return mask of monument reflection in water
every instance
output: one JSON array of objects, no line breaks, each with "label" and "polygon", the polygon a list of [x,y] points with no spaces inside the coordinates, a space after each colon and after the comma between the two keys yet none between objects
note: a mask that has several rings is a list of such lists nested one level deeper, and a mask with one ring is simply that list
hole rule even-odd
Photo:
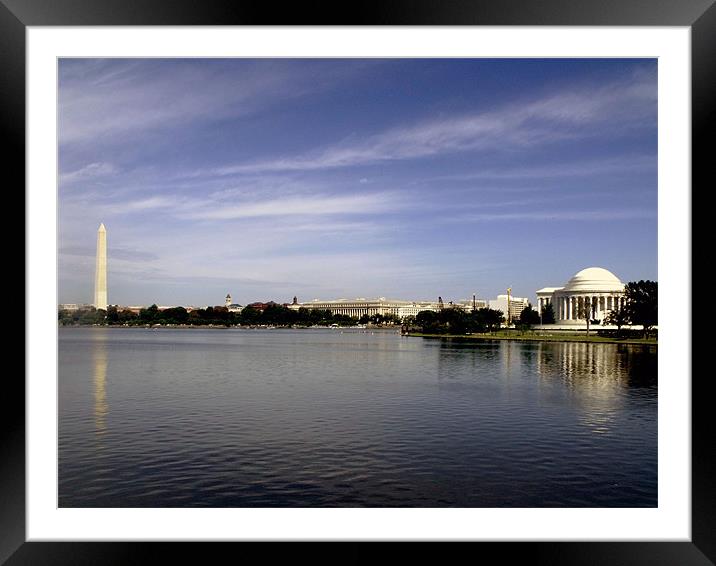
[{"label": "monument reflection in water", "polygon": [[307,506],[442,507],[651,507],[657,506],[657,347],[570,343],[488,342],[477,344],[401,337],[391,333],[317,330],[303,331],[69,329],[59,329],[59,506],[64,507],[303,507]]},{"label": "monument reflection in water", "polygon": [[106,335],[102,334],[95,335],[94,352],[94,416],[95,430],[97,437],[101,437],[106,431],[106,420],[108,409],[106,390],[107,370],[107,360]]}]

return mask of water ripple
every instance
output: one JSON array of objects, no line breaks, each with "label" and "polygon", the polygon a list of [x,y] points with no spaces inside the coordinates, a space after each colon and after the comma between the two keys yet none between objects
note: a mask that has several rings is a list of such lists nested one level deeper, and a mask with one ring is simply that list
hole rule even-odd
[{"label": "water ripple", "polygon": [[511,343],[463,344],[404,338],[394,334],[322,331],[163,330],[93,329],[60,329],[59,356],[59,505],[63,507],[308,507],[652,507],[657,505],[657,357],[655,349],[606,344]]}]

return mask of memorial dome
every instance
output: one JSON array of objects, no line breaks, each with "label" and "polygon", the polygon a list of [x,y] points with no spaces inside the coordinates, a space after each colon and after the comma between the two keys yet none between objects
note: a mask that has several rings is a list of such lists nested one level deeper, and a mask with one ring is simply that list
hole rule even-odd
[{"label": "memorial dome", "polygon": [[605,269],[597,267],[590,267],[577,273],[568,281],[563,290],[576,292],[583,291],[612,292],[623,292],[624,288],[624,284],[612,273]]}]

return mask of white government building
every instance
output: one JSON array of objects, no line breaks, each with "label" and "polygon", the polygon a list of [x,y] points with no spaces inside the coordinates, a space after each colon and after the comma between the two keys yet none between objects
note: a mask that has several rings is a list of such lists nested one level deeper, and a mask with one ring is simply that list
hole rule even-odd
[{"label": "white government building", "polygon": [[624,294],[625,285],[614,274],[607,270],[599,267],[591,267],[578,272],[562,287],[546,287],[536,292],[539,312],[548,304],[552,305],[556,324],[584,324],[584,318],[579,316],[586,303],[591,306],[592,319],[603,321],[608,312],[624,306],[625,299]]},{"label": "white government building", "polygon": [[225,306],[229,312],[239,313],[243,310],[243,306],[232,302],[232,298],[230,294],[227,294],[225,300]]},{"label": "white government building", "polygon": [[530,305],[529,299],[505,294],[499,294],[496,300],[489,300],[489,309],[498,310],[502,312],[508,321],[513,321],[519,319],[522,311]]},{"label": "white government building", "polygon": [[334,315],[346,315],[359,318],[365,315],[371,316],[392,314],[401,318],[417,315],[419,311],[428,310],[438,311],[438,303],[426,302],[417,302],[397,300],[390,300],[383,297],[372,299],[361,298],[353,299],[339,299],[326,301],[315,299],[313,301],[301,303],[295,302],[293,304],[287,305],[289,309],[296,310],[300,308],[331,310]]},{"label": "white government building", "polygon": [[300,308],[331,310],[333,314],[349,316],[359,318],[363,316],[384,315],[391,314],[403,319],[408,316],[415,316],[422,311],[432,311],[436,312],[444,308],[450,308],[454,307],[469,311],[473,308],[482,308],[487,306],[487,301],[479,299],[467,300],[456,303],[448,302],[444,304],[440,302],[395,300],[380,297],[373,299],[360,298],[352,299],[340,299],[325,301],[315,299],[309,302],[300,303],[295,302],[286,306],[291,309],[296,310]]},{"label": "white government building", "polygon": [[[577,273],[562,287],[547,287],[536,291],[538,313],[548,304],[552,304],[556,324],[585,325],[585,320],[579,316],[586,304],[590,304],[592,312],[591,320],[603,321],[608,312],[624,305],[624,284],[610,271],[597,267],[590,267]],[[489,301],[475,298],[458,302],[393,300],[386,297],[325,300],[316,299],[299,303],[295,297],[294,302],[286,305],[289,309],[296,310],[300,308],[330,310],[334,314],[355,317],[392,314],[402,319],[409,316],[415,316],[422,311],[439,311],[445,308],[459,308],[468,312],[485,307],[502,311],[511,320],[518,319],[522,311],[530,304],[527,298],[504,295],[498,295],[497,299]],[[244,307],[232,303],[230,293],[225,300],[227,308],[237,313]]]}]

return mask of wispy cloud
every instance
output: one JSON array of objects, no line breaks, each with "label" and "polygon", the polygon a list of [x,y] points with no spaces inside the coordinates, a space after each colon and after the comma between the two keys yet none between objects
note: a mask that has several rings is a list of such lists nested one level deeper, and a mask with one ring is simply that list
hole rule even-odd
[{"label": "wispy cloud", "polygon": [[465,215],[461,218],[466,221],[588,221],[604,221],[627,220],[656,218],[656,212],[649,210],[632,210],[615,209],[611,210],[593,210],[549,211],[519,212],[493,213],[481,213]]},{"label": "wispy cloud", "polygon": [[595,124],[607,124],[619,122],[621,128],[634,124],[638,124],[651,115],[656,103],[656,93],[652,83],[635,85],[630,82],[612,84],[590,91],[584,90],[558,94],[524,104],[515,104],[494,111],[433,119],[408,126],[394,128],[358,141],[344,141],[322,151],[304,155],[215,168],[211,173],[219,175],[268,171],[306,171],[344,167],[433,156],[441,154],[486,149],[523,147],[563,139],[595,135]]},{"label": "wispy cloud", "polygon": [[375,193],[344,196],[326,195],[313,195],[297,198],[281,199],[241,204],[208,207],[202,203],[192,211],[192,206],[185,204],[181,207],[184,212],[179,211],[179,216],[186,218],[223,220],[256,217],[279,216],[312,216],[358,214],[363,213],[374,213],[386,210],[393,200],[390,194]]},{"label": "wispy cloud", "polygon": [[[114,261],[115,260],[134,262],[146,262],[158,259],[157,254],[138,249],[122,247],[110,246],[108,252]],[[62,246],[59,250],[59,254],[66,256],[74,256],[91,258],[95,258],[96,249],[85,246]]]},{"label": "wispy cloud", "polygon": [[61,145],[78,142],[115,143],[127,139],[139,139],[142,133],[164,129],[173,129],[200,120],[218,122],[226,118],[250,115],[278,100],[290,100],[337,83],[360,64],[336,64],[331,73],[321,73],[318,68],[312,70],[309,63],[298,66],[279,60],[244,61],[240,68],[223,60],[207,59],[200,62],[191,59],[163,60],[142,59],[138,60],[70,60],[64,60],[60,70],[59,113],[59,140]]},{"label": "wispy cloud", "polygon": [[98,209],[102,215],[133,214],[155,211],[159,209],[171,209],[177,206],[177,199],[169,196],[154,196],[141,199],[129,200],[125,202],[114,200],[108,200],[103,198],[101,194],[96,194],[93,198],[87,195],[84,198],[86,202],[94,201],[94,204]]},{"label": "wispy cloud", "polygon": [[[209,194],[202,198],[163,195],[125,201],[105,198],[101,192],[94,193],[91,197],[84,195],[80,197],[85,204],[91,203],[104,215],[133,215],[144,212],[150,213],[161,210],[162,214],[168,214],[178,219],[189,220],[207,220],[222,221],[229,220],[274,217],[302,217],[313,218],[318,217],[384,213],[392,211],[398,202],[399,195],[388,192],[380,192],[349,194],[338,194],[307,192],[283,198],[267,197],[260,193],[255,194],[225,191]],[[308,225],[302,224],[304,231]]]},{"label": "wispy cloud", "polygon": [[[444,175],[420,179],[419,182],[446,181],[467,181],[489,179],[547,179],[569,177],[603,176],[618,173],[625,173],[651,171],[656,172],[657,160],[657,155],[628,155],[624,156],[610,157],[597,160],[570,162],[566,161],[556,164],[541,165],[529,167],[522,166],[495,168],[484,168],[480,170],[451,175]],[[531,186],[528,190],[532,190]]]},{"label": "wispy cloud", "polygon": [[126,134],[136,137],[137,133],[167,125],[171,126],[204,117],[246,112],[260,93],[275,86],[276,78],[268,74],[254,77],[241,77],[223,76],[217,68],[186,65],[179,62],[173,65],[161,65],[146,61],[142,64],[135,62],[107,61],[102,65],[85,67],[81,74],[74,65],[64,66],[60,78],[59,121],[60,144],[85,141],[105,142]]},{"label": "wispy cloud", "polygon": [[118,170],[113,164],[104,162],[95,162],[82,167],[76,170],[60,174],[59,179],[60,183],[63,184],[87,180],[91,180],[116,174]]}]

